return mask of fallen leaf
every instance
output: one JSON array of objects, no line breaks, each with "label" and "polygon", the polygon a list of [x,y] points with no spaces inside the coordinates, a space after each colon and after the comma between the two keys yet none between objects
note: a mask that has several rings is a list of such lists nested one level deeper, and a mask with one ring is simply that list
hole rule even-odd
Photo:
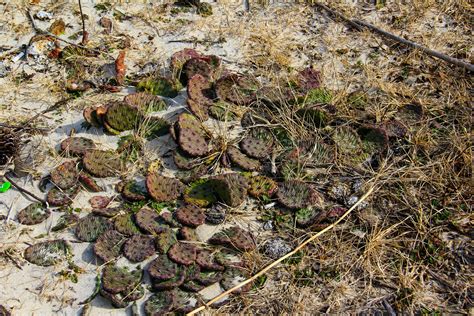
[{"label": "fallen leaf", "polygon": [[125,76],[126,68],[124,61],[125,57],[125,51],[121,51],[115,61],[116,79],[117,83],[120,85],[122,85],[124,81]]},{"label": "fallen leaf", "polygon": [[66,25],[64,21],[61,19],[57,20],[55,20],[51,25],[49,29],[49,31],[53,34],[58,36],[62,34],[64,34]]}]

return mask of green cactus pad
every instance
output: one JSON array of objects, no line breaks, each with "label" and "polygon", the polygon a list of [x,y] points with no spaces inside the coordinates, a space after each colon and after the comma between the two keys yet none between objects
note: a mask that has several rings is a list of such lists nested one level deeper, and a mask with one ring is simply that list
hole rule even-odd
[{"label": "green cactus pad", "polygon": [[115,102],[107,106],[107,111],[105,115],[105,120],[114,130],[121,131],[131,130],[135,128],[141,118],[138,109],[124,102]]},{"label": "green cactus pad", "polygon": [[24,258],[31,263],[41,266],[50,266],[55,264],[66,259],[71,253],[71,248],[67,242],[63,240],[52,240],[38,243],[30,246],[25,250],[24,254]]},{"label": "green cactus pad", "polygon": [[144,91],[151,94],[166,97],[173,98],[177,96],[178,92],[181,88],[180,84],[174,80],[163,77],[158,77],[156,78],[146,78],[139,82],[137,87],[138,91]]},{"label": "green cactus pad", "polygon": [[179,268],[177,264],[172,261],[164,254],[160,255],[151,262],[148,267],[148,272],[153,279],[163,281],[173,279],[178,273]]},{"label": "green cactus pad", "polygon": [[176,297],[176,305],[175,312],[179,314],[184,314],[188,313],[202,305],[202,300],[200,296],[196,293],[191,293],[180,290],[177,290]]},{"label": "green cactus pad", "polygon": [[175,175],[179,180],[186,184],[188,184],[196,181],[199,179],[203,176],[207,174],[208,170],[208,166],[204,164],[200,164],[190,170],[178,171]]},{"label": "green cactus pad", "polygon": [[111,151],[93,150],[86,153],[83,158],[83,164],[85,169],[91,174],[97,177],[111,177],[116,175],[121,172],[122,168],[122,164],[119,156],[115,152]]},{"label": "green cactus pad", "polygon": [[[244,281],[249,277],[248,273],[244,270],[240,268],[234,267],[230,267],[223,273],[223,277],[220,283],[225,290],[228,290],[239,284]],[[250,290],[252,286],[252,281],[244,286],[238,289],[233,292],[234,294],[238,294],[246,292]]]},{"label": "green cactus pad", "polygon": [[363,162],[368,159],[368,155],[364,151],[363,145],[361,140],[358,134],[352,129],[348,127],[342,127],[337,129],[332,136],[332,139],[336,146],[337,150],[337,156],[338,160],[344,163],[353,164],[359,164]]},{"label": "green cactus pad", "polygon": [[124,246],[124,256],[128,259],[133,262],[141,262],[151,256],[155,253],[155,247],[154,238],[151,236],[138,234],[134,234],[130,239],[128,239]]},{"label": "green cactus pad", "polygon": [[67,155],[72,156],[76,156],[81,157],[88,151],[96,148],[95,143],[91,139],[83,137],[69,137],[62,141],[60,145],[60,149],[61,153],[65,153]]},{"label": "green cactus pad", "polygon": [[189,241],[197,241],[198,239],[198,237],[195,229],[185,226],[184,226],[180,228],[178,233],[178,237],[180,240]]},{"label": "green cactus pad", "polygon": [[209,151],[207,137],[203,127],[197,118],[190,114],[186,113],[182,113],[178,118],[177,124],[178,136],[178,144],[183,151],[187,154],[193,157],[206,155]]},{"label": "green cactus pad", "polygon": [[115,230],[108,230],[101,235],[97,240],[94,245],[94,252],[99,258],[105,262],[111,261],[118,257],[119,257],[122,247],[126,240],[126,237],[117,231]]},{"label": "green cactus pad", "polygon": [[181,267],[179,267],[176,272],[176,275],[171,278],[172,279],[162,280],[151,278],[152,283],[152,287],[154,291],[159,291],[170,290],[177,287],[181,286],[184,283],[185,279],[185,270]]},{"label": "green cactus pad", "polygon": [[158,202],[166,202],[175,200],[183,193],[185,186],[179,180],[159,175],[159,174],[154,172],[148,174],[146,178],[146,186],[150,196]]},{"label": "green cactus pad", "polygon": [[191,113],[195,115],[199,120],[203,122],[208,120],[209,119],[208,106],[202,104],[197,101],[188,98],[187,101],[187,105]]},{"label": "green cactus pad", "polygon": [[242,204],[245,200],[247,196],[248,182],[244,177],[237,173],[228,173],[215,177],[212,179],[214,186],[215,191],[220,201],[231,207],[236,207]]},{"label": "green cactus pad", "polygon": [[55,185],[61,189],[67,189],[72,187],[77,184],[79,174],[74,161],[68,161],[63,163],[56,168],[51,172],[51,180]]},{"label": "green cactus pad", "polygon": [[90,175],[83,172],[81,172],[78,179],[79,181],[85,188],[86,189],[91,192],[101,192],[105,190],[97,184],[97,183]]},{"label": "green cactus pad", "polygon": [[190,204],[179,207],[175,212],[175,215],[177,220],[182,224],[191,227],[196,227],[203,224],[205,220],[205,216],[204,211],[200,208],[194,205]]},{"label": "green cactus pad", "polygon": [[144,311],[147,316],[152,316],[165,315],[169,313],[174,309],[176,302],[176,295],[175,291],[163,291],[154,294],[148,298],[144,305]]},{"label": "green cactus pad", "polygon": [[167,105],[161,97],[145,92],[140,92],[131,94],[125,96],[123,101],[128,104],[138,109],[143,113],[147,114],[148,113],[165,110],[169,107]]},{"label": "green cactus pad", "polygon": [[47,219],[50,215],[50,211],[45,207],[44,208],[43,204],[38,202],[39,203],[34,203],[21,210],[17,215],[18,222],[24,225],[35,225],[40,223]]},{"label": "green cactus pad", "polygon": [[177,263],[185,265],[190,265],[195,262],[196,256],[196,248],[194,245],[186,243],[180,242],[178,242],[171,247],[168,252],[168,255],[170,259]]},{"label": "green cactus pad", "polygon": [[384,129],[369,125],[365,125],[357,129],[357,132],[361,139],[363,148],[365,152],[370,153],[375,153],[384,152],[388,147],[388,138],[387,131]]},{"label": "green cactus pad", "polygon": [[300,209],[295,213],[296,219],[296,224],[297,226],[302,228],[306,228],[312,225],[317,222],[319,218],[323,211],[319,208],[310,206],[310,207]]},{"label": "green cactus pad", "polygon": [[112,226],[111,222],[106,219],[106,218],[90,214],[86,216],[79,219],[75,228],[75,234],[77,238],[81,241],[86,242],[92,242],[96,240],[101,235],[106,231],[110,229]]},{"label": "green cactus pad", "polygon": [[215,271],[201,271],[197,277],[195,279],[196,282],[203,285],[208,286],[220,281],[221,280],[223,276],[221,272]]},{"label": "green cactus pad", "polygon": [[297,111],[296,115],[301,122],[307,127],[311,129],[318,128],[322,128],[326,126],[329,122],[330,118],[328,112],[324,110],[321,106],[317,105],[311,105]]},{"label": "green cactus pad", "polygon": [[246,231],[236,226],[231,227],[216,233],[210,238],[208,242],[212,244],[224,245],[243,251],[247,251],[255,249],[256,246],[251,232]]},{"label": "green cactus pad", "polygon": [[276,196],[279,202],[284,206],[291,209],[298,209],[305,208],[311,206],[319,206],[323,204],[323,199],[321,195],[315,190],[313,186],[304,182],[296,180],[290,180],[280,184]]},{"label": "green cactus pad", "polygon": [[263,159],[269,156],[269,153],[271,153],[273,145],[273,138],[271,134],[265,129],[261,128],[256,128],[251,130],[250,134],[243,138],[240,143],[240,147],[245,154],[253,158],[259,159]]},{"label": "green cactus pad", "polygon": [[76,224],[79,219],[80,218],[76,215],[71,213],[66,213],[61,215],[56,223],[56,225],[51,228],[51,231],[56,232],[61,231],[71,226]]},{"label": "green cactus pad", "polygon": [[102,288],[108,292],[114,294],[127,292],[131,291],[139,285],[142,279],[143,273],[140,269],[131,271],[126,267],[119,267],[113,264],[107,264],[103,270],[102,275]]},{"label": "green cactus pad", "polygon": [[227,153],[232,163],[236,165],[240,168],[247,171],[258,171],[262,169],[262,167],[261,163],[257,160],[251,158],[242,153],[237,147],[231,146],[227,148]]},{"label": "green cactus pad", "polygon": [[146,200],[147,199],[148,191],[147,191],[145,186],[139,185],[141,184],[133,180],[131,181],[127,181],[124,185],[121,191],[121,194],[124,199],[130,201],[134,202]]},{"label": "green cactus pad", "polygon": [[126,236],[132,236],[132,235],[140,233],[140,231],[133,220],[133,214],[127,214],[129,213],[125,214],[119,215],[114,218],[114,226],[117,231]]},{"label": "green cactus pad", "polygon": [[176,243],[177,243],[177,237],[175,232],[171,229],[167,229],[162,232],[156,236],[155,241],[155,246],[158,252],[163,253],[161,254],[166,254],[171,247],[172,246]]},{"label": "green cactus pad", "polygon": [[48,193],[46,198],[49,205],[52,206],[63,206],[71,204],[78,193],[79,191],[79,187],[74,187],[67,190],[62,190],[62,191],[57,188],[52,188]]},{"label": "green cactus pad", "polygon": [[255,198],[260,198],[264,196],[267,197],[272,197],[278,189],[278,186],[276,182],[270,178],[265,176],[258,175],[256,176],[249,176],[249,187],[248,191],[251,196]]},{"label": "green cactus pad", "polygon": [[140,299],[144,296],[145,292],[143,285],[139,285],[139,286],[129,291],[125,291],[120,293],[113,294],[109,292],[102,288],[100,290],[100,294],[111,302],[112,306],[116,308],[125,308],[132,302],[136,301]]},{"label": "green cactus pad", "polygon": [[215,84],[215,90],[217,95],[220,100],[229,102],[234,104],[241,105],[247,105],[254,101],[256,97],[258,86],[256,82],[248,78],[243,77],[235,74],[229,74],[217,80]]},{"label": "green cactus pad", "polygon": [[159,215],[156,211],[148,207],[144,207],[138,211],[135,215],[135,221],[139,228],[145,232],[149,234],[159,234],[165,230],[170,227],[168,225],[164,224]]},{"label": "green cactus pad", "polygon": [[201,249],[197,251],[196,262],[201,268],[205,270],[218,271],[224,271],[225,268],[215,260],[213,252],[209,250],[205,249]]},{"label": "green cactus pad", "polygon": [[201,207],[207,207],[217,201],[217,198],[212,181],[208,179],[200,179],[190,184],[190,186],[186,188],[184,195],[185,202]]}]

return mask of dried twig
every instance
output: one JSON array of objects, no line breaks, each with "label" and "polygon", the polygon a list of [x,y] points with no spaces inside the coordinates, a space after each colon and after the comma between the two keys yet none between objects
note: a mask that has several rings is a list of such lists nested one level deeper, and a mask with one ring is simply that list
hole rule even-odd
[{"label": "dried twig", "polygon": [[364,28],[368,29],[383,36],[400,43],[413,48],[418,49],[428,55],[435,57],[444,61],[451,64],[461,67],[470,71],[474,73],[474,65],[453,57],[447,55],[437,51],[430,49],[415,42],[402,38],[391,33],[381,29],[369,23],[362,21],[354,19],[350,19],[346,17],[342,14],[334,10],[323,4],[315,2],[315,5],[327,11],[332,15],[341,19],[347,23],[354,28],[360,31]]},{"label": "dried twig", "polygon": [[46,205],[46,201],[45,200],[40,198],[36,195],[18,185],[15,181],[13,181],[11,177],[8,176],[9,171],[8,173],[4,174],[4,178],[12,184],[16,189],[22,193],[26,194],[40,202],[44,205]]},{"label": "dried twig", "polygon": [[194,310],[187,314],[188,316],[193,315],[199,312],[204,310],[210,306],[233,292],[258,278],[277,265],[295,254],[307,245],[326,232],[332,229],[344,219],[366,199],[371,195],[374,190],[374,186],[372,186],[354,205],[350,208],[336,221],[322,230],[312,236],[306,240],[298,246],[292,251],[281,257],[267,266],[251,277],[243,281],[232,288],[226,291],[215,297],[204,305]]},{"label": "dried twig", "polygon": [[81,0],[78,0],[78,1],[80,12],[82,23],[82,42],[80,42],[84,45],[87,44],[88,40],[88,32],[86,31],[84,15],[83,13]]}]

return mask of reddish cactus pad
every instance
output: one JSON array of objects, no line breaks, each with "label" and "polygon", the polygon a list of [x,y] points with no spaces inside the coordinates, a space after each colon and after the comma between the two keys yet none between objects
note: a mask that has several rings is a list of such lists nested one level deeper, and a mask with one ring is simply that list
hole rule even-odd
[{"label": "reddish cactus pad", "polygon": [[205,219],[205,215],[203,210],[200,208],[194,205],[186,205],[181,207],[180,207],[176,210],[175,215],[177,219],[181,224],[192,227],[196,227],[200,225],[204,224]]},{"label": "reddish cactus pad", "polygon": [[133,235],[125,244],[124,249],[124,254],[126,258],[133,262],[141,262],[155,253],[155,248],[154,237],[150,236],[138,234]]},{"label": "reddish cactus pad", "polygon": [[172,246],[168,252],[168,255],[170,259],[177,263],[185,265],[190,265],[195,262],[196,258],[196,248],[194,245],[186,243],[178,242]]},{"label": "reddish cactus pad", "polygon": [[165,177],[153,172],[148,174],[146,180],[146,186],[150,196],[158,202],[166,202],[176,200],[183,192],[185,187],[180,181],[174,178]]}]

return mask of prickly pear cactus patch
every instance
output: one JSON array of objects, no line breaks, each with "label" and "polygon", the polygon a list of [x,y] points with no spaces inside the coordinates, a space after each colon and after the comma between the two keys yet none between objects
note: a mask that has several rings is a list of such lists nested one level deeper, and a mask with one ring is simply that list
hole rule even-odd
[{"label": "prickly pear cactus patch", "polygon": [[91,174],[97,177],[109,177],[114,176],[121,172],[122,168],[122,164],[120,159],[118,155],[112,151],[94,150],[86,152],[83,158],[83,164],[85,169]]},{"label": "prickly pear cactus patch", "polygon": [[240,147],[245,154],[253,158],[259,159],[263,159],[269,156],[269,153],[271,153],[273,145],[273,138],[271,134],[265,129],[257,128],[252,130],[240,143]]},{"label": "prickly pear cactus patch", "polygon": [[33,203],[28,206],[20,211],[17,216],[17,221],[24,225],[35,225],[40,223],[47,219],[50,215],[50,211],[45,207],[44,207],[42,203]]},{"label": "prickly pear cactus patch", "polygon": [[143,113],[147,114],[148,113],[165,110],[169,107],[167,105],[161,97],[145,92],[139,92],[137,93],[130,94],[124,97],[124,102],[138,109]]},{"label": "prickly pear cactus patch", "polygon": [[101,235],[97,240],[94,245],[94,252],[102,261],[107,262],[112,261],[120,255],[121,251],[123,245],[127,238],[116,230],[108,230]]},{"label": "prickly pear cactus patch", "polygon": [[240,168],[247,171],[258,171],[262,169],[262,167],[261,163],[257,160],[251,158],[242,153],[237,147],[231,146],[227,149],[227,153],[232,163],[236,165]]},{"label": "prickly pear cactus patch", "polygon": [[244,177],[237,173],[228,173],[216,177],[212,180],[214,185],[215,191],[220,201],[231,207],[236,207],[242,204],[245,200],[247,196],[248,182]]},{"label": "prickly pear cactus patch", "polygon": [[173,310],[176,304],[176,295],[175,291],[163,291],[154,294],[148,298],[144,305],[144,310],[146,315],[149,316],[165,315]]},{"label": "prickly pear cactus patch", "polygon": [[311,206],[321,206],[323,202],[322,196],[315,190],[313,186],[304,182],[296,180],[292,180],[281,183],[279,186],[276,196],[279,202],[284,206],[290,209],[298,209],[305,208]]},{"label": "prickly pear cactus patch", "polygon": [[188,243],[178,242],[171,247],[168,252],[168,255],[171,260],[179,264],[186,265],[190,265],[195,262],[196,258],[196,247],[193,245]]},{"label": "prickly pear cactus patch", "polygon": [[275,193],[277,191],[278,187],[277,183],[272,179],[265,176],[258,175],[254,176],[249,176],[249,187],[248,191],[251,196],[255,198],[268,197],[272,197]]},{"label": "prickly pear cactus patch", "polygon": [[124,254],[126,258],[133,262],[141,262],[155,253],[155,247],[154,238],[151,236],[138,234],[134,234],[130,239],[128,239],[124,246]]},{"label": "prickly pear cactus patch", "polygon": [[166,202],[175,200],[183,193],[184,189],[184,185],[180,181],[176,179],[163,176],[155,172],[148,174],[146,180],[146,186],[150,196],[158,202]]},{"label": "prickly pear cactus patch", "polygon": [[97,148],[95,144],[91,139],[83,137],[69,137],[61,142],[60,147],[60,151],[66,155],[82,157],[87,151]]},{"label": "prickly pear cactus patch", "polygon": [[126,267],[119,267],[113,264],[107,264],[103,270],[102,275],[102,288],[108,292],[114,294],[126,292],[129,292],[137,286],[142,280],[143,272],[139,269],[131,271]]},{"label": "prickly pear cactus patch", "polygon": [[86,216],[79,219],[75,228],[75,234],[77,238],[81,241],[86,242],[92,242],[96,240],[101,235],[106,231],[113,227],[110,221],[103,217],[90,214]]},{"label": "prickly pear cactus patch", "polygon": [[182,224],[190,227],[194,227],[194,228],[200,225],[204,224],[205,219],[205,215],[203,210],[195,205],[189,204],[190,205],[185,205],[178,208],[175,212],[176,219]]},{"label": "prickly pear cactus patch", "polygon": [[30,246],[25,250],[24,254],[24,258],[31,263],[41,266],[50,266],[55,264],[66,259],[71,253],[71,248],[67,242],[63,240],[57,239],[59,240],[53,240],[41,242]]},{"label": "prickly pear cactus patch", "polygon": [[73,161],[67,161],[60,165],[51,172],[51,180],[55,185],[61,189],[68,189],[76,185],[77,181],[78,181],[79,173],[76,167],[76,163]]}]

